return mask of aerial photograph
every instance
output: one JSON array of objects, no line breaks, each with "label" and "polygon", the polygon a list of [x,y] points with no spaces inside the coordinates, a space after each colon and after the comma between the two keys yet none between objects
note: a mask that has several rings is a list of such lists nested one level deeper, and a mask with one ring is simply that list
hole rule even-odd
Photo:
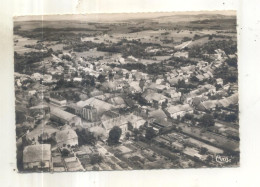
[{"label": "aerial photograph", "polygon": [[44,16],[22,16],[13,18],[15,111],[16,151],[17,168],[19,172],[53,172],[131,170],[204,168],[227,168],[240,166],[239,106],[238,81],[237,21],[235,11],[210,11],[206,12],[129,13],[125,14],[48,15]]}]

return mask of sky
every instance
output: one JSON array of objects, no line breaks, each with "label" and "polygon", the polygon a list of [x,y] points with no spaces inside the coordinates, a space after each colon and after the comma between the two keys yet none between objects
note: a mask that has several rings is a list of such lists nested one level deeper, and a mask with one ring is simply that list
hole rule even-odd
[{"label": "sky", "polygon": [[211,14],[211,15],[215,14],[219,14],[223,15],[232,16],[236,15],[236,11],[193,11],[191,12],[179,12],[149,13],[124,13],[104,14],[84,14],[56,15],[50,15],[38,16],[40,15],[34,16],[24,16],[14,17],[14,21],[26,21],[43,20],[47,21],[62,20],[70,20],[89,21],[100,21],[104,22],[115,21],[122,21],[130,19],[150,19],[159,17],[163,16],[184,15],[192,15],[207,14]]}]

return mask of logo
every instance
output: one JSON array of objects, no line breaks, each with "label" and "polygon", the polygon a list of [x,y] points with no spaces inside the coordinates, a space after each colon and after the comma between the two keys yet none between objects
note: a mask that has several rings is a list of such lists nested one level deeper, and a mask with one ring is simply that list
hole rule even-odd
[{"label": "logo", "polygon": [[231,163],[231,158],[227,157],[229,156],[224,156],[218,155],[216,157],[216,162],[217,162],[221,164],[226,163]]}]

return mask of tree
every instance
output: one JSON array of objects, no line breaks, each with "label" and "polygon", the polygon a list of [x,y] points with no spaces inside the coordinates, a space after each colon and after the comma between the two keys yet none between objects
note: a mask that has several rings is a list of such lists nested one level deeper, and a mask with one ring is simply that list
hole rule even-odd
[{"label": "tree", "polygon": [[98,81],[102,83],[105,82],[105,76],[101,74],[100,74],[97,79],[98,79]]},{"label": "tree", "polygon": [[62,156],[65,157],[69,155],[70,153],[70,152],[67,148],[63,148],[61,151]]},{"label": "tree", "polygon": [[76,129],[76,132],[78,136],[78,139],[79,145],[83,145],[87,144],[91,145],[95,145],[97,140],[93,133],[85,129]]},{"label": "tree", "polygon": [[205,114],[201,117],[200,121],[200,125],[204,127],[207,127],[214,126],[215,122],[213,116],[209,114]]},{"label": "tree", "polygon": [[230,58],[226,60],[226,63],[230,66],[237,68],[237,58]]},{"label": "tree", "polygon": [[109,73],[109,81],[113,81],[114,77],[114,74],[113,73]]},{"label": "tree", "polygon": [[192,114],[186,113],[183,118],[187,120],[193,120],[194,119],[194,115]]},{"label": "tree", "polygon": [[146,129],[146,131],[145,138],[149,140],[150,140],[156,136],[156,133],[152,127],[150,127]]},{"label": "tree", "polygon": [[139,83],[140,89],[141,87],[142,91],[145,85],[145,80],[141,79]]},{"label": "tree", "polygon": [[119,142],[120,137],[122,133],[122,131],[120,127],[116,126],[115,126],[110,130],[109,135],[108,142],[115,144]]},{"label": "tree", "polygon": [[238,115],[236,114],[229,114],[225,115],[225,121],[230,122],[234,122],[238,120]]},{"label": "tree", "polygon": [[128,122],[128,130],[131,130],[129,131],[133,130],[133,126],[131,122]]},{"label": "tree", "polygon": [[162,104],[162,109],[163,109],[167,108],[168,100],[167,98]]},{"label": "tree", "polygon": [[125,135],[127,140],[129,140],[130,136],[130,133],[128,132],[127,131],[126,135]]},{"label": "tree", "polygon": [[141,133],[140,132],[137,128],[134,128],[133,131],[134,136],[135,140],[138,140],[139,136],[137,136]]},{"label": "tree", "polygon": [[211,162],[212,160],[212,156],[208,155],[206,159],[207,162]]},{"label": "tree", "polygon": [[204,155],[205,154],[208,152],[208,149],[204,147],[201,147],[200,152],[200,154]]}]

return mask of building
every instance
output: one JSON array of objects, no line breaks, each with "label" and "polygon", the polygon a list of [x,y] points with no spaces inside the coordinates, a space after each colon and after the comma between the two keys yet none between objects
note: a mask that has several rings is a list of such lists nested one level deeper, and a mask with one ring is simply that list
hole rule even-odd
[{"label": "building", "polygon": [[24,170],[31,171],[50,171],[51,167],[51,145],[49,144],[39,144],[37,145],[30,145],[24,148],[23,153],[23,166]]},{"label": "building", "polygon": [[156,110],[148,112],[148,116],[151,121],[158,120],[167,121],[167,116],[162,109],[157,109],[159,110]]},{"label": "building", "polygon": [[80,126],[82,125],[81,120],[81,118],[75,115],[68,112],[62,110],[56,107],[51,107],[50,110],[50,119],[56,122],[62,124],[60,125],[64,125],[67,124],[73,127],[73,126],[80,125]]},{"label": "building", "polygon": [[92,105],[87,105],[83,107],[82,110],[81,116],[85,119],[91,122],[92,122],[98,121],[98,113],[97,108],[96,108]]},{"label": "building", "polygon": [[67,111],[73,114],[77,115],[81,115],[82,111],[82,108],[78,106],[74,103],[72,103],[67,106]]},{"label": "building", "polygon": [[49,99],[51,104],[55,105],[56,106],[63,107],[67,105],[67,103],[66,99],[60,96],[55,94],[51,94]]},{"label": "building", "polygon": [[181,96],[181,92],[177,92],[173,89],[166,89],[168,90],[164,90],[163,94],[166,94],[164,95],[171,98],[171,101],[180,101]]},{"label": "building", "polygon": [[120,116],[119,113],[117,117],[110,118],[112,119],[107,119],[103,121],[102,122],[102,126],[105,130],[107,135],[108,135],[110,130],[115,126],[116,126],[120,127],[122,131],[122,135],[124,135],[128,129],[128,123],[127,119],[123,116]]},{"label": "building", "polygon": [[50,108],[47,104],[43,103],[39,103],[41,104],[28,108],[30,109],[30,113],[37,112],[41,112],[42,111],[46,114],[50,112]]},{"label": "building", "polygon": [[129,88],[128,86],[129,92],[133,94],[134,93],[140,93],[142,90],[139,85],[139,81],[133,81],[129,83]]},{"label": "building", "polygon": [[117,108],[122,108],[126,107],[126,105],[124,99],[121,97],[117,96],[117,97],[110,98],[108,101],[109,103],[113,105]]},{"label": "building", "polygon": [[75,131],[71,129],[66,129],[62,130],[56,133],[55,138],[56,142],[58,147],[66,146],[70,145],[68,146],[73,146],[78,145],[78,137]]},{"label": "building", "polygon": [[111,110],[115,108],[112,104],[106,102],[98,99],[94,97],[91,98],[84,101],[79,101],[76,105],[82,108],[82,111],[81,116],[85,119],[93,122],[97,120],[98,120],[98,118],[102,116],[103,113],[109,110]]},{"label": "building", "polygon": [[166,102],[167,98],[167,97],[161,94],[157,93],[151,93],[145,96],[145,100],[149,103],[152,103],[156,106],[161,106],[163,102]]},{"label": "building", "polygon": [[211,110],[215,110],[215,109],[219,104],[220,103],[216,100],[209,100],[202,102],[198,105],[197,104],[197,109],[203,111]]},{"label": "building", "polygon": [[180,117],[182,117],[187,113],[193,113],[193,111],[192,106],[191,108],[189,104],[184,104],[186,105],[180,105],[172,106],[166,109],[167,112],[170,117],[176,119]]},{"label": "building", "polygon": [[219,78],[217,80],[216,78],[216,83],[219,85],[223,86],[223,79]]},{"label": "building", "polygon": [[141,126],[145,124],[146,123],[146,119],[145,121],[141,116],[133,115],[135,114],[131,114],[127,116],[127,119],[129,123],[133,126],[133,128],[139,129],[140,127]]}]

